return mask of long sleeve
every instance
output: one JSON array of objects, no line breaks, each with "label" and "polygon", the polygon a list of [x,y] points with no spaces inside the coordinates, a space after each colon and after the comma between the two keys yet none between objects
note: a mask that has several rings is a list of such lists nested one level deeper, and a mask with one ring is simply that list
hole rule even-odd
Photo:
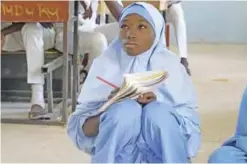
[{"label": "long sleeve", "polygon": [[97,115],[99,112],[96,110],[99,108],[103,105],[104,102],[97,102],[99,103],[94,102],[92,103],[82,104],[82,103],[77,105],[76,108],[75,112],[69,117],[67,128],[67,132],[73,143],[81,150],[91,154],[92,152],[93,145],[95,138],[96,137],[87,137],[83,132],[82,127],[87,118]]}]

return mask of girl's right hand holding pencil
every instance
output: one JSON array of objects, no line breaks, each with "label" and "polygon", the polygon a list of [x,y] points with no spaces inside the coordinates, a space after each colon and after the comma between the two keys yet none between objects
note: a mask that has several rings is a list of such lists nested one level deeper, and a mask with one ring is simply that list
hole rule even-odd
[{"label": "girl's right hand holding pencil", "polygon": [[110,94],[108,98],[109,99],[111,99],[114,95],[115,97],[115,95],[119,90],[121,88],[117,88],[113,90]]}]

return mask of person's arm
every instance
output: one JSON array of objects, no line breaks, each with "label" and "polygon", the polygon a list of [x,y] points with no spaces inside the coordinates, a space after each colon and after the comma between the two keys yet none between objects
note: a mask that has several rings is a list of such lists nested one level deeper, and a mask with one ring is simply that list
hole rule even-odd
[{"label": "person's arm", "polygon": [[2,49],[5,42],[5,37],[9,34],[19,31],[20,31],[25,23],[13,23],[13,24],[3,29],[1,29],[1,47]]},{"label": "person's arm", "polygon": [[[11,25],[1,30],[2,35],[6,36],[7,35],[21,30],[25,23],[26,22],[22,22],[18,23],[14,23]],[[53,27],[53,23],[49,22],[38,22],[45,28],[51,28]]]},{"label": "person's arm", "polygon": [[84,0],[81,0],[80,3],[82,5],[85,11],[86,9],[87,11],[87,5]]},{"label": "person's arm", "polygon": [[98,134],[99,126],[100,119],[100,115],[96,115],[98,116],[95,116],[88,118],[82,126],[82,129],[85,135],[85,136],[89,137],[93,137],[97,135]]},{"label": "person's arm", "polygon": [[7,35],[21,30],[25,23],[15,23],[1,30],[2,35],[6,36]]},{"label": "person's arm", "polygon": [[124,8],[120,3],[119,5],[119,2],[111,0],[112,1],[107,1],[109,0],[105,1],[106,4],[109,10],[115,19],[118,21],[120,17],[121,13]]},{"label": "person's arm", "polygon": [[92,12],[92,7],[90,3],[88,8],[88,6],[85,2],[84,0],[81,0],[80,3],[83,7],[84,8],[83,19],[87,19],[87,18],[91,19],[93,11]]},{"label": "person's arm", "polygon": [[76,146],[81,150],[85,150],[86,145],[92,143],[93,138],[98,134],[100,119],[100,114],[97,110],[105,103],[103,102],[98,102],[88,103],[84,104],[79,102],[76,107],[75,112],[71,114],[68,120],[67,131],[68,134],[71,139]]},{"label": "person's arm", "polygon": [[187,59],[188,55],[187,48],[187,39],[186,24],[184,16],[184,13],[181,5],[180,2],[175,2],[168,8],[167,17],[168,15],[168,20],[171,21],[172,25],[173,25],[176,38],[177,42],[177,44],[181,60],[181,64],[183,64],[184,65],[186,69],[188,74],[191,75],[190,69],[189,68],[189,64]]}]

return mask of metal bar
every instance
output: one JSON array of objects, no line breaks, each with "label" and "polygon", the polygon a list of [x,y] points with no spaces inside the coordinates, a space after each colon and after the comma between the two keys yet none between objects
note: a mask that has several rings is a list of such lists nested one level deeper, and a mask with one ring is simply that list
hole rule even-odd
[{"label": "metal bar", "polygon": [[73,91],[72,87],[73,89],[73,76],[72,78],[73,74],[73,68],[72,61],[69,61],[69,66],[68,70],[69,76],[69,83],[68,81],[69,85],[68,90],[68,95],[69,93],[68,98],[71,99],[72,97]]},{"label": "metal bar", "polygon": [[64,56],[61,56],[57,58],[46,64],[42,66],[42,72],[45,73],[49,73],[55,70],[63,65],[64,60]]},{"label": "metal bar", "polygon": [[[26,53],[26,51],[25,50],[15,51],[3,51],[2,49],[1,54],[4,55],[14,55],[12,54],[17,55],[25,55]],[[61,54],[61,52],[56,51],[58,52],[51,52],[48,50],[43,53],[50,55],[51,54]]]},{"label": "metal bar", "polygon": [[168,24],[166,24],[165,39],[166,37],[166,45],[169,50],[170,47],[170,25]]},{"label": "metal bar", "polygon": [[48,113],[52,113],[53,107],[53,92],[52,79],[53,75],[52,77],[52,72],[51,72],[46,75],[47,79],[47,91],[48,105]]},{"label": "metal bar", "polygon": [[104,1],[105,0],[100,0],[100,12],[101,10],[100,17],[100,24],[105,24],[106,11],[106,7]]},{"label": "metal bar", "polygon": [[67,107],[68,101],[67,103],[68,95],[68,63],[69,65],[68,60],[69,59],[68,52],[68,22],[64,22],[63,29],[64,27],[63,34],[63,66],[63,89],[62,93],[63,93],[62,99],[63,99],[62,103],[62,107],[61,111],[62,119],[61,121],[65,123],[66,121],[67,123],[68,114],[67,109],[68,105]]},{"label": "metal bar", "polygon": [[78,89],[78,66],[77,62],[79,57],[78,52],[78,8],[79,3],[78,1],[74,1],[74,17],[77,19],[74,22],[74,30],[73,45],[74,43],[73,52],[73,59],[72,63],[73,67],[73,80],[72,91],[73,89],[72,96],[72,111],[74,111],[76,106],[77,93]]},{"label": "metal bar", "polygon": [[105,23],[108,24],[109,22],[109,14],[106,14],[105,19]]},{"label": "metal bar", "polygon": [[80,71],[81,71],[79,67],[78,69],[77,76],[78,76],[77,87],[78,85],[78,90],[77,97],[80,89],[81,76]]},{"label": "metal bar", "polygon": [[169,50],[170,44],[170,27],[167,21],[166,16],[167,12],[166,14],[166,10],[164,10],[163,12],[162,10],[162,15],[165,22],[166,22],[165,25],[165,34],[166,46]]},{"label": "metal bar", "polygon": [[24,55],[27,53],[24,51],[19,51],[11,52],[5,51],[1,51],[1,55],[14,55],[12,54],[17,55]]}]

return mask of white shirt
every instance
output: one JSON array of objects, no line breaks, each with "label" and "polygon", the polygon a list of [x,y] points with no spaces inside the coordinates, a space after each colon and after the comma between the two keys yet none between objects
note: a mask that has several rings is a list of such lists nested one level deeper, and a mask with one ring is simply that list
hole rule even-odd
[{"label": "white shirt", "polygon": [[[96,24],[96,19],[98,14],[99,0],[84,0],[84,1],[88,6],[89,7],[91,3],[92,11],[92,15],[91,19],[85,19],[87,20],[83,19],[83,16],[84,10],[81,4],[80,7],[82,8],[79,8],[79,25],[84,25],[89,27],[94,28]],[[120,0],[116,0],[119,4],[123,6],[122,1]]]},{"label": "white shirt", "polygon": [[1,22],[1,29],[3,29],[13,24],[11,23],[13,22]]},{"label": "white shirt", "polygon": [[[79,22],[79,26],[86,25],[95,26],[95,23],[97,15],[98,1],[92,1],[92,11],[93,13],[91,19],[83,19],[83,14],[85,11],[83,7],[80,3],[79,1],[78,6],[79,4],[78,8],[79,16],[78,20]],[[68,29],[69,31],[73,31],[73,23],[72,18],[74,14],[74,1],[69,1],[69,16]],[[56,23],[56,32],[59,32],[63,30],[63,23]],[[90,5],[90,1],[92,0],[84,0],[88,8]]]}]

